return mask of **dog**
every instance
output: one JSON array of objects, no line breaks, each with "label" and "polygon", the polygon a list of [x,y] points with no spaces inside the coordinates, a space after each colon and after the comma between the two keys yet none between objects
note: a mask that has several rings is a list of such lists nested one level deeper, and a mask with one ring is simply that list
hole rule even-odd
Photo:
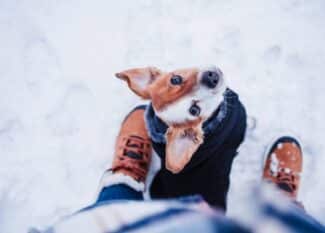
[{"label": "dog", "polygon": [[212,205],[226,210],[226,198],[229,187],[229,178],[232,162],[237,153],[237,149],[244,139],[246,127],[246,112],[236,93],[227,87],[226,79],[220,68],[214,66],[206,68],[192,68],[178,69],[171,72],[165,72],[155,67],[135,68],[116,73],[116,77],[127,82],[129,88],[136,94],[146,100],[151,100],[149,105],[139,107],[146,109],[145,119],[149,135],[150,135],[153,147],[161,159],[161,169],[155,177],[150,190],[152,198],[173,198],[188,195],[199,194]]}]

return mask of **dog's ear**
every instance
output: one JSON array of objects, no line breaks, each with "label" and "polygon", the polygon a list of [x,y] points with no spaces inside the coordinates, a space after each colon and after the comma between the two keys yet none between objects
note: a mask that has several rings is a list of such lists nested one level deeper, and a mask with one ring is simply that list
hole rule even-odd
[{"label": "dog's ear", "polygon": [[196,151],[203,142],[203,135],[202,124],[190,128],[176,127],[170,126],[166,133],[167,144],[166,142],[166,161],[165,165],[168,170],[175,174],[180,172],[186,165],[190,160]]},{"label": "dog's ear", "polygon": [[148,90],[149,85],[161,74],[160,70],[154,67],[147,67],[145,68],[136,68],[123,71],[115,74],[116,76],[117,77],[127,82],[130,89],[139,96],[145,99],[150,99],[150,94]]}]

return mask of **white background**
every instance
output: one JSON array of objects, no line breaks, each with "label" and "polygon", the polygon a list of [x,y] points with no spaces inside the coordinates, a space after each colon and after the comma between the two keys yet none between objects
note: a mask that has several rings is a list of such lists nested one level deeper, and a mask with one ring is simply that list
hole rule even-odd
[{"label": "white background", "polygon": [[304,171],[300,197],[309,213],[325,224],[325,146],[324,108],[325,92],[324,80],[325,66],[325,0],[282,0],[274,1],[248,0],[244,1],[226,0],[166,0],[112,1],[106,0],[88,1],[66,0],[0,0],[0,233],[23,232],[30,226],[43,226],[91,202],[97,187],[99,178],[111,159],[115,137],[122,119],[141,100],[129,91],[125,84],[114,78],[114,73],[127,68],[154,65],[165,70],[198,65],[216,64],[223,70],[232,88],[238,92],[250,115],[259,119],[256,130],[249,132],[233,167],[231,191],[229,197],[229,215],[245,215],[236,208],[241,205],[240,197],[247,192],[251,184],[257,184],[261,176],[261,161],[264,148],[273,136],[288,132],[300,137],[304,150]]}]

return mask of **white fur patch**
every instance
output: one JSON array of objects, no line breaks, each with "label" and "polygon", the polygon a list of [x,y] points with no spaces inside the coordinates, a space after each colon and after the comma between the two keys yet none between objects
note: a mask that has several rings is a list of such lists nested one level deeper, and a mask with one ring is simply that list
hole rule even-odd
[{"label": "white fur patch", "polygon": [[276,176],[277,173],[279,168],[279,161],[276,155],[276,153],[272,153],[271,156],[271,160],[270,169],[273,175]]},{"label": "white fur patch", "polygon": [[159,111],[155,110],[156,114],[163,120],[168,124],[171,123],[184,123],[184,122],[197,119],[197,116],[194,116],[189,113],[189,108],[193,105],[194,101],[198,107],[199,106],[201,110],[200,115],[204,119],[209,118],[218,107],[223,100],[223,95],[226,89],[226,84],[225,79],[222,75],[216,88],[210,89],[201,84],[201,79],[202,73],[207,70],[203,70],[198,74],[199,76],[196,90],[192,93],[182,97],[175,102],[167,106],[163,110]]},{"label": "white fur patch", "polygon": [[115,174],[110,171],[106,171],[103,175],[100,182],[99,189],[97,190],[101,191],[104,187],[106,187],[119,184],[124,184],[134,189],[135,190],[140,192],[141,191],[143,192],[145,189],[145,185],[143,182],[139,182],[132,178],[132,177],[119,173],[115,173]]}]

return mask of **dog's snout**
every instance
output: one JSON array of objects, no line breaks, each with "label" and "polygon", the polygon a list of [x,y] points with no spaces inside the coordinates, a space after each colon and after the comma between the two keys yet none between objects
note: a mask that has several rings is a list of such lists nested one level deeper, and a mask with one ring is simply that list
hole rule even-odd
[{"label": "dog's snout", "polygon": [[215,88],[217,85],[219,81],[220,77],[218,72],[216,71],[205,71],[202,75],[201,83],[207,87],[210,88]]}]

